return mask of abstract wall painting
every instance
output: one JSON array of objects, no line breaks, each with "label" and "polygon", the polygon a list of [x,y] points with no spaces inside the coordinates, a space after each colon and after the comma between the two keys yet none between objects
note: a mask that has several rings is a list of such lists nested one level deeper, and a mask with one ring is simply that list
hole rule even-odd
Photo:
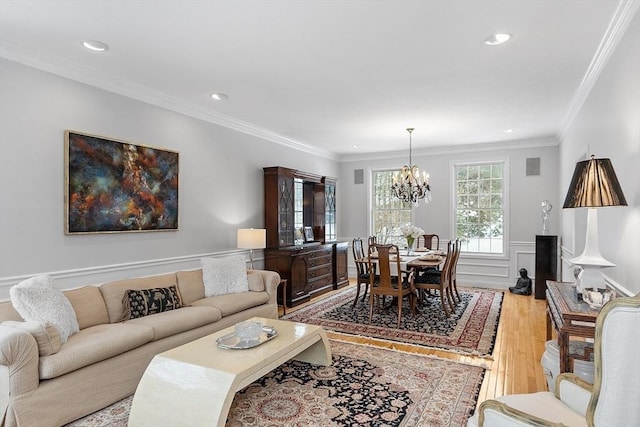
[{"label": "abstract wall painting", "polygon": [[125,142],[67,130],[65,134],[65,162],[66,234],[76,234],[163,231],[178,231],[178,206],[179,158],[178,152]]}]

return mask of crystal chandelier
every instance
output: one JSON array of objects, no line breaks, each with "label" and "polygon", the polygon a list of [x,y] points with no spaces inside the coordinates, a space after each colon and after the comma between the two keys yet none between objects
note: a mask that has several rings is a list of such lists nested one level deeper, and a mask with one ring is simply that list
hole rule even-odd
[{"label": "crystal chandelier", "polygon": [[412,164],[412,133],[415,128],[407,128],[409,135],[409,165],[403,166],[401,170],[393,176],[393,183],[391,187],[393,194],[404,202],[412,202],[417,207],[420,199],[425,199],[425,204],[431,200],[431,192],[429,182],[429,175],[424,172],[421,177],[417,166]]}]

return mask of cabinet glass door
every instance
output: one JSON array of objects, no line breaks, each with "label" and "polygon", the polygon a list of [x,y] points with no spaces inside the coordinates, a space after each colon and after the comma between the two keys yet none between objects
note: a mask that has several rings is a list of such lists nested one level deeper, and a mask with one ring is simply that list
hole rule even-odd
[{"label": "cabinet glass door", "polygon": [[331,184],[326,184],[325,187],[325,241],[329,242],[337,240],[336,223],[336,206],[335,185]]}]

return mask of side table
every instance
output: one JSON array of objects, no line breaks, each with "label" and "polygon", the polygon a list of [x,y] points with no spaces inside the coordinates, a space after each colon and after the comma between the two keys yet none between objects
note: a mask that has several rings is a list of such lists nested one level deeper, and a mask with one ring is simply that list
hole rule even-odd
[{"label": "side table", "polygon": [[560,361],[560,373],[573,371],[573,359],[589,361],[592,353],[592,347],[587,347],[584,354],[572,354],[569,347],[570,337],[595,338],[595,323],[600,309],[593,309],[585,302],[576,298],[575,284],[568,282],[560,282],[548,280],[546,293],[547,305],[547,340],[552,339],[552,327],[557,331]]}]

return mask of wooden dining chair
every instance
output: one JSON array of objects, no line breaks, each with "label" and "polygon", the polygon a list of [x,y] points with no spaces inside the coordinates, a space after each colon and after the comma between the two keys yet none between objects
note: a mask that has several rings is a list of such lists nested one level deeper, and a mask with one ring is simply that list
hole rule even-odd
[{"label": "wooden dining chair", "polygon": [[365,254],[362,239],[358,238],[354,238],[352,244],[353,254],[357,272],[357,286],[356,295],[353,304],[354,308],[357,303],[360,292],[361,285],[364,285],[364,293],[362,299],[363,303],[366,299],[367,293],[370,283],[371,273],[372,271],[375,278],[376,265],[370,266],[368,258]]},{"label": "wooden dining chair", "polygon": [[454,257],[451,265],[450,282],[451,291],[452,297],[457,298],[458,302],[461,302],[462,300],[458,291],[457,286],[456,272],[458,260],[460,255],[461,250],[460,239],[456,239],[454,246]]},{"label": "wooden dining chair", "polygon": [[[423,234],[422,236],[418,238],[417,247],[424,247],[428,249],[439,249],[439,236],[436,234]],[[434,239],[435,241],[435,245],[433,245]],[[422,243],[421,241],[422,238]]]},{"label": "wooden dining chair", "polygon": [[[441,270],[428,270],[421,274],[415,277],[413,285],[419,297],[422,297],[423,290],[437,290],[439,293],[443,310],[448,318],[450,315],[449,307],[452,311],[456,309],[451,294],[451,283],[450,279],[451,271],[451,267],[454,257],[454,242],[447,243],[447,254],[444,265]],[[417,298],[413,298],[414,305]],[[415,306],[411,309],[415,313]],[[448,302],[449,308],[447,307]]]},{"label": "wooden dining chair", "polygon": [[[377,280],[371,274],[370,281],[369,299],[370,303],[369,324],[373,315],[374,303],[380,312],[380,297],[391,296],[397,299],[398,314],[397,325],[399,329],[402,315],[402,309],[404,297],[409,297],[412,314],[415,307],[413,300],[412,285],[415,272],[412,270],[408,272],[401,269],[401,261],[397,245],[391,245],[373,244],[370,249],[369,256],[370,269],[376,261],[371,256],[372,253],[377,252],[378,276]],[[390,253],[395,249],[395,254]]]}]

